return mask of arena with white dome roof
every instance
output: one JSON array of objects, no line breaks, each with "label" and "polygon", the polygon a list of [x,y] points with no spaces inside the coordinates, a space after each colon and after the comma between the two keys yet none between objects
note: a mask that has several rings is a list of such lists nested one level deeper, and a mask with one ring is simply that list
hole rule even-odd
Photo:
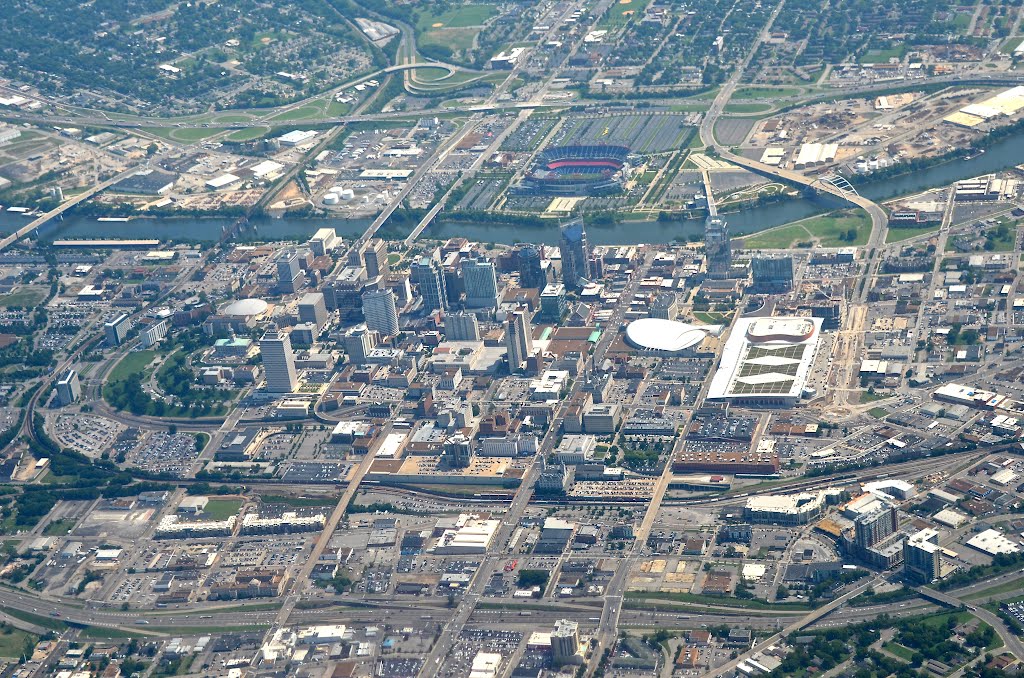
[{"label": "arena with white dome roof", "polygon": [[724,347],[720,364],[712,380],[707,397],[711,400],[720,400],[761,407],[790,407],[796,404],[803,395],[816,355],[820,338],[821,319],[798,317],[768,317],[764,318],[743,318],[737,321]]},{"label": "arena with white dome roof", "polygon": [[265,313],[268,309],[268,305],[266,301],[254,298],[247,298],[234,301],[229,304],[222,309],[222,314],[228,316],[239,318],[244,318],[257,317]]},{"label": "arena with white dome roof", "polygon": [[656,352],[662,354],[677,354],[700,345],[709,334],[717,334],[721,326],[696,326],[677,321],[657,318],[644,318],[630,323],[626,329],[626,340],[629,345],[640,350]]}]

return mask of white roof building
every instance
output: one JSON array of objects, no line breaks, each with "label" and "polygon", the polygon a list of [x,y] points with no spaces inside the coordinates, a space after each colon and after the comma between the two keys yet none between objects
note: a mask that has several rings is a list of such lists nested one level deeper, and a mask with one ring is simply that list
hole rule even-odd
[{"label": "white roof building", "polygon": [[657,318],[644,318],[631,322],[626,329],[626,339],[629,344],[638,349],[664,353],[677,353],[699,345],[711,333],[716,333],[721,330],[721,326],[696,326],[677,321]]},{"label": "white roof building", "polygon": [[1019,552],[1020,548],[1017,543],[1008,539],[995,529],[988,529],[976,535],[966,542],[967,545],[989,555],[994,556],[1000,554],[1010,554]]},{"label": "white roof building", "polygon": [[814,361],[820,338],[821,318],[771,317],[767,318],[743,318],[737,321],[724,347],[719,367],[712,380],[708,394],[708,400],[722,400],[758,406],[794,406],[802,396]]}]

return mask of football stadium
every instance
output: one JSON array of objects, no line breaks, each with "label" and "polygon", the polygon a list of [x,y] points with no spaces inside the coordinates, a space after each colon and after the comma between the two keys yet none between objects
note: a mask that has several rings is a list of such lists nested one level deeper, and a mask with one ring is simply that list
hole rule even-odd
[{"label": "football stadium", "polygon": [[521,194],[563,196],[593,196],[620,193],[628,169],[627,160],[630,153],[629,147],[617,145],[573,145],[549,148],[538,155],[536,166],[524,178],[517,191]]}]

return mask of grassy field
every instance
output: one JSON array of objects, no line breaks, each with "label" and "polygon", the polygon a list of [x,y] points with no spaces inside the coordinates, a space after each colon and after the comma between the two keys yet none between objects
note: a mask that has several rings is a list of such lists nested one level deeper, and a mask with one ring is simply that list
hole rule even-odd
[{"label": "grassy field", "polygon": [[50,522],[43,531],[43,536],[62,536],[68,534],[75,525],[76,521],[72,519],[63,519]]},{"label": "grassy field", "polygon": [[725,112],[730,113],[740,113],[740,114],[765,112],[772,109],[772,105],[765,103],[728,103],[725,107]]},{"label": "grassy field", "polygon": [[14,293],[0,296],[0,307],[19,307],[30,308],[35,306],[41,302],[46,298],[47,292],[46,288],[35,286],[27,286],[19,289]]},{"label": "grassy field", "polygon": [[707,324],[722,324],[728,321],[728,316],[724,314],[716,312],[711,312],[695,311],[693,314],[695,318]]},{"label": "grassy field", "polygon": [[934,232],[938,230],[939,225],[935,224],[934,226],[930,226],[917,228],[889,228],[886,234],[886,243],[893,243],[898,242],[918,236]]},{"label": "grassy field", "polygon": [[208,519],[218,521],[225,520],[232,516],[236,516],[242,505],[242,500],[238,499],[210,499],[203,512],[203,516]]},{"label": "grassy field", "polygon": [[1024,41],[1024,37],[1019,36],[1010,38],[1004,42],[1000,49],[1001,52],[1005,54],[1012,54],[1019,45]]},{"label": "grassy field", "polygon": [[271,127],[252,127],[237,130],[233,132],[225,138],[229,141],[244,142],[254,140],[263,137],[271,132]]},{"label": "grassy field", "polygon": [[108,375],[107,382],[114,382],[123,380],[131,374],[144,370],[154,359],[157,355],[157,352],[152,350],[146,350],[142,351],[136,351],[128,354],[118,363]]},{"label": "grassy field", "polygon": [[[866,243],[870,233],[870,218],[865,213],[858,211],[852,213],[845,211],[813,217],[742,238],[745,248],[753,249],[785,249],[791,247],[796,243],[817,240],[819,245],[826,247],[861,246]],[[856,236],[853,240],[843,239],[851,228],[856,231]]]},{"label": "grassy field", "polygon": [[618,0],[612,6],[600,23],[598,27],[606,29],[625,25],[633,16],[642,17],[648,4],[650,4],[651,0]]},{"label": "grassy field", "polygon": [[252,119],[252,115],[232,113],[230,114],[219,115],[213,118],[213,122],[224,124],[247,122]]},{"label": "grassy field", "polygon": [[911,661],[914,653],[914,651],[896,642],[889,642],[882,645],[882,649],[883,649],[891,654],[909,662]]},{"label": "grassy field", "polygon": [[880,407],[876,407],[869,410],[868,413],[871,416],[877,419],[881,419],[887,416],[889,412],[884,408]]},{"label": "grassy field", "polygon": [[800,89],[789,87],[764,87],[752,86],[737,89],[732,96],[732,100],[755,99],[777,97],[787,97],[794,96],[800,93]]},{"label": "grassy field", "polygon": [[888,63],[891,58],[901,58],[906,50],[902,47],[882,50],[870,50],[860,58],[860,63],[865,64],[884,63]]},{"label": "grassy field", "polygon": [[[858,210],[853,212],[836,212],[799,222],[812,236],[818,239],[820,245],[826,247],[861,246],[867,243],[871,226],[870,217],[864,212]],[[857,231],[856,236],[853,240],[844,240],[839,238],[852,228]]]},{"label": "grassy field", "polygon": [[642,600],[646,599],[675,601],[683,603],[694,603],[719,606],[763,610],[799,611],[813,609],[808,603],[768,603],[762,600],[754,599],[745,599],[694,594],[657,591],[630,591],[626,593],[626,599]]},{"label": "grassy field", "polygon": [[298,108],[286,111],[271,118],[274,121],[284,122],[305,120],[311,118],[321,115],[321,111],[318,107],[312,106],[304,106]]},{"label": "grassy field", "polygon": [[1000,594],[1010,592],[1016,592],[1021,590],[1021,584],[1019,580],[1013,580],[999,585],[977,591],[963,597],[966,600],[975,600]]},{"label": "grassy field", "polygon": [[29,646],[35,644],[39,639],[32,634],[12,627],[4,627],[3,631],[0,631],[0,657],[16,659],[20,658]]},{"label": "grassy field", "polygon": [[417,22],[417,29],[424,31],[434,28],[458,28],[480,26],[497,13],[497,7],[493,4],[479,3],[481,4],[466,4],[438,13],[433,13],[427,8],[421,13]]},{"label": "grassy field", "polygon": [[792,247],[795,243],[810,240],[810,233],[801,225],[797,223],[767,230],[763,232],[743,237],[743,247],[751,249],[784,249]]},{"label": "grassy field", "polygon": [[422,34],[419,39],[419,45],[441,45],[449,47],[454,51],[462,51],[471,48],[474,40],[480,31],[480,28],[445,28],[447,29],[429,30]]}]

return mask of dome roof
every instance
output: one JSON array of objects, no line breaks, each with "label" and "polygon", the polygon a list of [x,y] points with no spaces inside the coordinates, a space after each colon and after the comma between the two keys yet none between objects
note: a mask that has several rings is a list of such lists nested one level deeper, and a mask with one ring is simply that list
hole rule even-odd
[{"label": "dome roof", "polygon": [[226,306],[221,312],[225,315],[239,317],[246,317],[257,316],[263,313],[268,309],[268,303],[260,299],[250,298],[235,301]]},{"label": "dome roof", "polygon": [[678,352],[697,345],[707,336],[708,328],[700,327],[677,321],[654,318],[645,318],[633,322],[628,325],[626,331],[626,339],[633,346],[640,349],[668,352]]}]

